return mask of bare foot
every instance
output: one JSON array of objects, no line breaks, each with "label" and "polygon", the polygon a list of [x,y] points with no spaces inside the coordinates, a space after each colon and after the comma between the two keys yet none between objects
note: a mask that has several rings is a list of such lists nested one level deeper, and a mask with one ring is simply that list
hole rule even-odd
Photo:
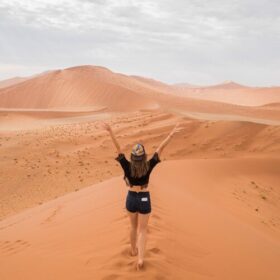
[{"label": "bare foot", "polygon": [[138,255],[138,248],[136,247],[135,249],[131,249],[131,256],[134,256]]},{"label": "bare foot", "polygon": [[142,270],[143,266],[144,265],[143,260],[138,260],[137,262],[136,269],[139,270],[137,271]]}]

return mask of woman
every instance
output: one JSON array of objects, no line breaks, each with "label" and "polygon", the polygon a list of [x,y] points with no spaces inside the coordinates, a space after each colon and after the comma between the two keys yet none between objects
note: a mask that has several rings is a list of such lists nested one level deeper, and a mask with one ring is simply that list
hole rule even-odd
[{"label": "woman", "polygon": [[[177,124],[156,150],[151,159],[147,162],[147,155],[143,145],[138,143],[133,148],[130,157],[130,161],[127,160],[118,142],[117,141],[111,128],[108,124],[104,123],[103,126],[109,132],[118,153],[118,155],[115,159],[120,163],[124,171],[124,177],[126,184],[130,187],[126,199],[126,207],[131,223],[130,239],[131,245],[131,255],[135,257],[138,253],[137,269],[141,269],[143,267],[144,251],[146,240],[147,227],[149,218],[151,211],[151,205],[149,188],[148,187],[149,177],[154,167],[161,161],[160,156],[163,149],[169,142],[175,133],[179,132],[180,130]],[[137,227],[139,232],[137,237]]]}]

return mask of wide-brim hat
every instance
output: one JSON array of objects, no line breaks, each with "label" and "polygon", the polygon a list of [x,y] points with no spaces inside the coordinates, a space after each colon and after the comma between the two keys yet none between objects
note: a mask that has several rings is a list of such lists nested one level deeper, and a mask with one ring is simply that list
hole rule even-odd
[{"label": "wide-brim hat", "polygon": [[132,160],[139,161],[143,160],[143,159],[145,156],[145,150],[143,145],[138,143],[139,144],[134,145],[132,149],[131,156]]}]

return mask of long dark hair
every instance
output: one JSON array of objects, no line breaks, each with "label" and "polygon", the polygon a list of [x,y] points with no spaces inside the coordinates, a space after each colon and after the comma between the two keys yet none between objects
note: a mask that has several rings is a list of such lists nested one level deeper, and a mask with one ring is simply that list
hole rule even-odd
[{"label": "long dark hair", "polygon": [[133,156],[131,156],[130,161],[131,159],[130,166],[130,172],[132,177],[138,178],[143,176],[146,175],[149,169],[149,161],[147,161],[147,157],[146,153],[145,153],[142,160],[134,160]]}]

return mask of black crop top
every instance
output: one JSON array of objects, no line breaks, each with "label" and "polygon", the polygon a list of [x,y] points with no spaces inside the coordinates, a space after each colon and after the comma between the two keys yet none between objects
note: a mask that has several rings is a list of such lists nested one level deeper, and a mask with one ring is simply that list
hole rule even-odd
[{"label": "black crop top", "polygon": [[133,186],[134,185],[147,185],[149,181],[149,179],[151,172],[153,169],[161,160],[160,160],[157,152],[155,152],[153,156],[149,161],[149,168],[147,174],[139,178],[131,177],[130,172],[130,162],[128,161],[123,153],[121,153],[115,158],[121,165],[124,171],[124,179],[127,178],[128,180],[129,185]]}]

